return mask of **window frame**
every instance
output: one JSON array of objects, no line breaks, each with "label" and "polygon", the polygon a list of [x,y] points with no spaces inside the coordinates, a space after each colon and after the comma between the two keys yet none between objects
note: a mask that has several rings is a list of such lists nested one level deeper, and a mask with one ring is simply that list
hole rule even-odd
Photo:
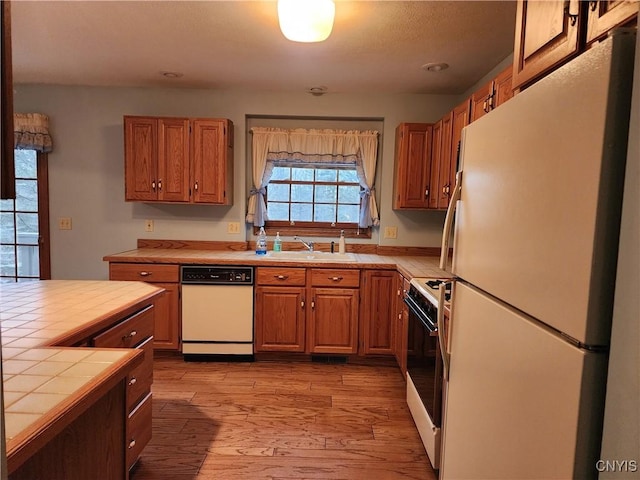
[{"label": "window frame", "polygon": [[[4,276],[0,277],[2,279],[13,279],[17,282],[21,280],[46,280],[51,279],[50,231],[48,173],[48,154],[36,151],[36,169],[37,195],[38,209],[37,213],[38,219],[38,245],[39,267],[39,277],[27,277],[18,275],[17,258],[17,251],[15,258],[15,275]],[[16,242],[2,245],[14,245],[14,249],[20,244]],[[21,177],[15,177],[14,183],[21,180],[26,180]],[[13,211],[15,216],[16,211],[14,202],[14,207]]]},{"label": "window frame", "polygon": [[[356,238],[371,238],[371,227],[359,227],[358,220],[349,223],[341,222],[295,221],[273,220],[266,220],[264,228],[267,235],[274,235],[278,232],[282,235],[301,235],[313,237],[339,237],[341,231],[345,232],[345,237]],[[357,186],[361,188],[359,182],[339,182],[337,178],[335,182],[318,181],[314,175],[314,181],[294,180],[291,177],[287,180],[270,180],[267,186],[267,192],[264,203],[268,203],[268,188],[270,184],[301,185],[312,185],[315,193],[316,186],[323,186],[327,185],[339,187],[341,185]],[[334,170],[356,170],[355,164],[352,168],[347,168],[343,165],[337,166],[316,164],[311,162],[290,164],[284,162],[277,167],[296,168],[307,168],[316,170],[324,168]],[[258,234],[260,227],[253,227],[254,236]],[[304,202],[314,205],[322,205],[322,203],[316,203],[314,198],[312,202]],[[340,205],[336,195],[336,208]],[[290,197],[288,204],[293,203]],[[358,211],[361,206],[358,202]]]}]

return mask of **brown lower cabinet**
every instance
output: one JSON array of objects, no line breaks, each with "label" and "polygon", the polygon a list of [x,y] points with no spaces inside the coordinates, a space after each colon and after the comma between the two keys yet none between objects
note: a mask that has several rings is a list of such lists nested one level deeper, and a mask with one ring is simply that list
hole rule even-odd
[{"label": "brown lower cabinet", "polygon": [[[294,352],[312,354],[351,355],[356,354],[371,355],[376,354],[393,355],[394,340],[391,302],[393,286],[393,272],[387,271],[366,270],[361,273],[359,269],[286,267],[260,267],[256,269],[255,306],[255,353],[270,352]],[[373,302],[370,308],[363,308],[369,301]]]},{"label": "brown lower cabinet", "polygon": [[394,351],[397,362],[404,377],[406,377],[407,367],[408,333],[408,327],[409,313],[407,305],[404,302],[404,297],[409,288],[409,280],[405,278],[402,274],[396,272],[396,286],[394,318],[395,325],[394,330],[396,334],[395,341],[395,347]]},{"label": "brown lower cabinet", "polygon": [[153,347],[156,349],[179,350],[180,346],[180,319],[181,315],[180,306],[180,286],[179,282],[180,266],[176,264],[114,263],[109,264],[109,279],[120,281],[144,281],[165,289],[155,304],[156,311],[155,318]]}]

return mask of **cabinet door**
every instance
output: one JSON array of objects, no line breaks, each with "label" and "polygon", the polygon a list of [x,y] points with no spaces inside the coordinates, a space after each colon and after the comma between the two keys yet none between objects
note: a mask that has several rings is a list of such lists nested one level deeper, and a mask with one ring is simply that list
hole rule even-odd
[{"label": "cabinet door", "polygon": [[579,0],[561,1],[563,0],[534,1],[518,0],[516,20],[516,31],[514,53],[513,86],[515,88],[523,86],[577,54],[581,46],[579,33],[581,25],[579,12],[580,4]]},{"label": "cabinet door", "polygon": [[490,111],[494,85],[492,80],[472,94],[471,99],[471,106],[470,121],[472,122],[477,120]]},{"label": "cabinet door", "polygon": [[175,283],[154,283],[154,285],[166,289],[159,297],[155,304],[154,345],[154,349],[168,349],[175,350],[179,349],[179,344],[180,332],[179,332],[180,318],[179,284]]},{"label": "cabinet door", "polygon": [[589,1],[586,41],[590,43],[604,36],[610,30],[615,27],[623,24],[634,18],[638,13],[638,2],[630,0],[599,0],[599,1]]},{"label": "cabinet door", "polygon": [[313,288],[308,323],[307,341],[309,353],[344,354],[356,354],[358,345],[358,315],[359,295],[357,290],[353,289],[327,288]]},{"label": "cabinet door", "polygon": [[396,273],[392,271],[365,270],[363,274],[364,282],[364,294],[361,323],[362,327],[362,353],[366,355],[377,354],[392,355],[395,339],[394,322],[396,301]]},{"label": "cabinet door", "polygon": [[455,185],[455,176],[459,166],[460,150],[460,145],[463,128],[469,124],[470,114],[470,98],[455,108],[452,113],[451,155],[449,175],[449,183],[450,187],[448,191],[447,204],[444,208],[448,206],[449,201]]},{"label": "cabinet door", "polygon": [[396,147],[394,193],[394,209],[409,208],[417,208],[426,209],[428,205],[427,193],[429,185],[431,158],[431,144],[432,128],[431,124],[413,123],[402,123],[396,130]]},{"label": "cabinet door", "polygon": [[452,136],[453,113],[451,112],[442,119],[442,154],[440,159],[438,189],[438,209],[445,209],[448,207],[449,199],[452,188],[450,181],[451,162]]},{"label": "cabinet door", "polygon": [[513,67],[509,66],[504,70],[494,79],[493,94],[493,98],[491,104],[491,109],[496,108],[513,97],[514,93],[512,85],[512,79]]},{"label": "cabinet door", "polygon": [[164,118],[159,120],[158,177],[158,200],[165,202],[189,202],[189,174],[190,170],[189,149],[189,123],[187,119],[174,118]]},{"label": "cabinet door", "polygon": [[305,352],[305,310],[304,295],[305,289],[301,287],[256,287],[255,316],[255,352]]},{"label": "cabinet door", "polygon": [[439,194],[440,190],[439,178],[443,151],[442,142],[442,135],[443,121],[441,118],[432,128],[432,148],[431,161],[430,176],[428,192],[428,209],[437,209],[438,207]]},{"label": "cabinet door", "polygon": [[125,168],[125,201],[152,201],[157,200],[157,153],[158,123],[157,119],[142,117],[124,117]]},{"label": "cabinet door", "polygon": [[233,174],[226,169],[231,163],[227,161],[226,122],[222,120],[211,120],[199,119],[193,121],[192,147],[193,151],[193,174],[192,183],[194,203],[223,204],[230,204],[231,200],[226,191],[226,180],[228,176]]}]

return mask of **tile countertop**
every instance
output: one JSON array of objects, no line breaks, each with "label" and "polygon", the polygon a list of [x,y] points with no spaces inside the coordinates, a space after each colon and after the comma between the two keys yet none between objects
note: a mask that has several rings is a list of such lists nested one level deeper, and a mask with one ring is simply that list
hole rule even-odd
[{"label": "tile countertop", "polygon": [[[105,256],[103,260],[109,262],[167,264],[190,264],[272,266],[276,265],[318,267],[345,268],[372,268],[397,270],[407,278],[419,277],[440,278],[451,278],[451,274],[439,269],[439,257],[427,256],[386,256],[374,254],[347,253],[349,261],[340,258],[339,254],[322,253],[322,259],[318,260],[301,258],[297,259],[288,258],[284,255],[279,256],[270,251],[266,256],[259,256],[251,251],[204,250],[181,248],[140,248]],[[334,255],[338,260],[332,261]]]},{"label": "tile countertop", "polygon": [[107,387],[112,388],[142,357],[142,351],[129,349],[104,349],[56,346],[70,345],[73,339],[86,338],[108,325],[124,312],[158,293],[161,289],[142,282],[78,281],[49,280],[7,284],[0,284],[0,322],[2,329],[2,361],[7,455],[11,467],[12,456],[25,455],[24,451],[42,445],[60,431],[69,422],[64,418],[77,416],[74,409],[85,402],[87,396]]}]

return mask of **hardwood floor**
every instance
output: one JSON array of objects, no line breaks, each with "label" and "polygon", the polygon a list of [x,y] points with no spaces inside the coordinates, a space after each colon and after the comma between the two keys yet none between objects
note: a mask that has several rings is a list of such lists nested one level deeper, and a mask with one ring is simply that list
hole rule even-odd
[{"label": "hardwood floor", "polygon": [[348,479],[379,480],[403,479],[430,480],[436,479],[405,402],[405,384],[397,368],[354,365],[293,362],[215,363],[183,362],[182,357],[156,357],[154,366],[153,403],[153,437],[131,475],[131,480],[243,479],[252,480]]}]

